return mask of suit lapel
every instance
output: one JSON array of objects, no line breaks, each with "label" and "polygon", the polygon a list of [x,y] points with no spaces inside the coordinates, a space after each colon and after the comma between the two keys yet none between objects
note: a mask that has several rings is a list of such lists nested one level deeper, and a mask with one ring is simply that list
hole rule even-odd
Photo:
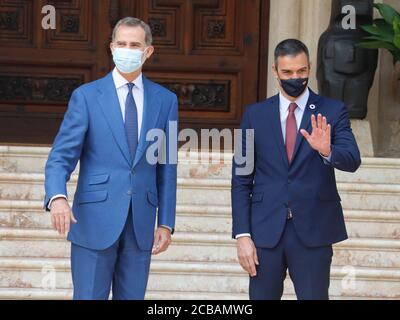
[{"label": "suit lapel", "polygon": [[136,166],[139,161],[143,155],[149,143],[146,139],[146,136],[149,130],[153,129],[156,125],[160,114],[161,108],[161,101],[159,97],[158,91],[159,91],[156,85],[143,76],[144,96],[144,101],[143,116],[139,142],[134,161],[133,166]]},{"label": "suit lapel", "polygon": [[271,114],[270,116],[272,124],[274,134],[280,151],[284,162],[287,167],[289,166],[285,145],[283,137],[280,116],[280,112],[279,105],[280,107],[279,98],[279,94],[273,97],[270,101],[271,106],[270,111],[271,109]]},{"label": "suit lapel", "polygon": [[131,156],[130,154],[126,136],[125,129],[122,116],[118,98],[114,82],[112,77],[112,73],[109,73],[100,83],[98,89],[100,93],[97,99],[100,105],[106,120],[108,123],[115,140],[125,158],[130,165],[132,162]]},{"label": "suit lapel", "polygon": [[309,99],[306,105],[302,119],[302,121],[297,136],[294,152],[292,162],[293,165],[295,158],[303,142],[304,138],[300,131],[303,129],[309,132],[310,133],[309,128],[310,130],[311,124],[311,116],[312,114],[317,115],[318,113],[318,102],[320,98],[320,97],[313,92],[313,91],[309,90],[310,94]]}]

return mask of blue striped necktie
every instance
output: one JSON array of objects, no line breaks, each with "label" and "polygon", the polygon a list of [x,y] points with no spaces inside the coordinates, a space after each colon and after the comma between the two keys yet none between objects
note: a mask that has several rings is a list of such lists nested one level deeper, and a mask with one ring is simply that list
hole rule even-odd
[{"label": "blue striped necktie", "polygon": [[130,151],[132,162],[135,158],[136,151],[138,144],[138,120],[137,109],[135,101],[132,92],[134,85],[133,83],[127,83],[129,92],[126,99],[125,108],[125,130]]}]

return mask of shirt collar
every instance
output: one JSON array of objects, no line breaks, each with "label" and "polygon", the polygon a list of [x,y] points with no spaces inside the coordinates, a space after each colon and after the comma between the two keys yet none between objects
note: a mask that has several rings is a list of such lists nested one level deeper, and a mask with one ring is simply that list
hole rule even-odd
[{"label": "shirt collar", "polygon": [[[307,87],[304,93],[294,101],[301,110],[304,111],[306,107],[307,103],[309,99],[310,93],[309,88]],[[290,103],[293,103],[285,97],[284,97],[282,93],[280,91],[279,95],[280,105],[280,109],[282,113],[287,111],[289,107]]]},{"label": "shirt collar", "polygon": [[[112,73],[113,78],[116,89],[118,89],[126,85],[128,82],[118,71],[115,67]],[[139,75],[133,82],[135,86],[136,87],[141,90],[143,90],[143,77],[141,72]]]}]

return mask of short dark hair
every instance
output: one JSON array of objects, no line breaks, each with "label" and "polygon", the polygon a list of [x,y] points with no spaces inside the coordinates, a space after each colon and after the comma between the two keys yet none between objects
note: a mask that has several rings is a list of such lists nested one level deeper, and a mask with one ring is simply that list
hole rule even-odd
[{"label": "short dark hair", "polygon": [[116,36],[117,31],[120,26],[125,26],[134,27],[138,26],[142,27],[145,32],[145,41],[147,46],[151,46],[153,41],[151,28],[148,24],[141,20],[137,18],[131,17],[125,17],[118,21],[113,30],[112,35],[112,42],[115,42]]},{"label": "short dark hair", "polygon": [[305,53],[309,61],[310,58],[309,51],[307,47],[304,43],[299,40],[295,39],[286,39],[278,44],[275,49],[274,56],[275,64],[276,68],[278,64],[278,59],[279,57],[288,56],[297,56],[298,54]]}]

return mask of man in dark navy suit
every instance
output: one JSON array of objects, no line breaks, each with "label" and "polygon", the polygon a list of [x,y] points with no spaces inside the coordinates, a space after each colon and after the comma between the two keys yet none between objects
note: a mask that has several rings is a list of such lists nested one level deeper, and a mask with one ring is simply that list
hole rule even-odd
[{"label": "man in dark navy suit", "polygon": [[[281,299],[283,292],[283,284],[288,269],[298,299],[329,299],[330,270],[333,252],[332,244],[345,240],[347,235],[340,197],[337,190],[334,169],[350,172],[355,172],[361,164],[360,153],[351,129],[346,106],[341,102],[326,98],[313,93],[307,86],[310,72],[309,51],[303,43],[294,39],[289,39],[279,43],[275,51],[275,60],[273,71],[280,89],[279,94],[263,102],[249,106],[246,110],[241,125],[242,130],[250,129],[254,140],[254,149],[248,147],[249,140],[243,132],[241,155],[236,153],[234,158],[232,182],[233,237],[237,239],[237,248],[240,265],[250,274],[250,300]],[[252,151],[254,155],[253,167],[245,175],[241,170],[247,164],[238,162],[238,156],[247,158]]]}]

